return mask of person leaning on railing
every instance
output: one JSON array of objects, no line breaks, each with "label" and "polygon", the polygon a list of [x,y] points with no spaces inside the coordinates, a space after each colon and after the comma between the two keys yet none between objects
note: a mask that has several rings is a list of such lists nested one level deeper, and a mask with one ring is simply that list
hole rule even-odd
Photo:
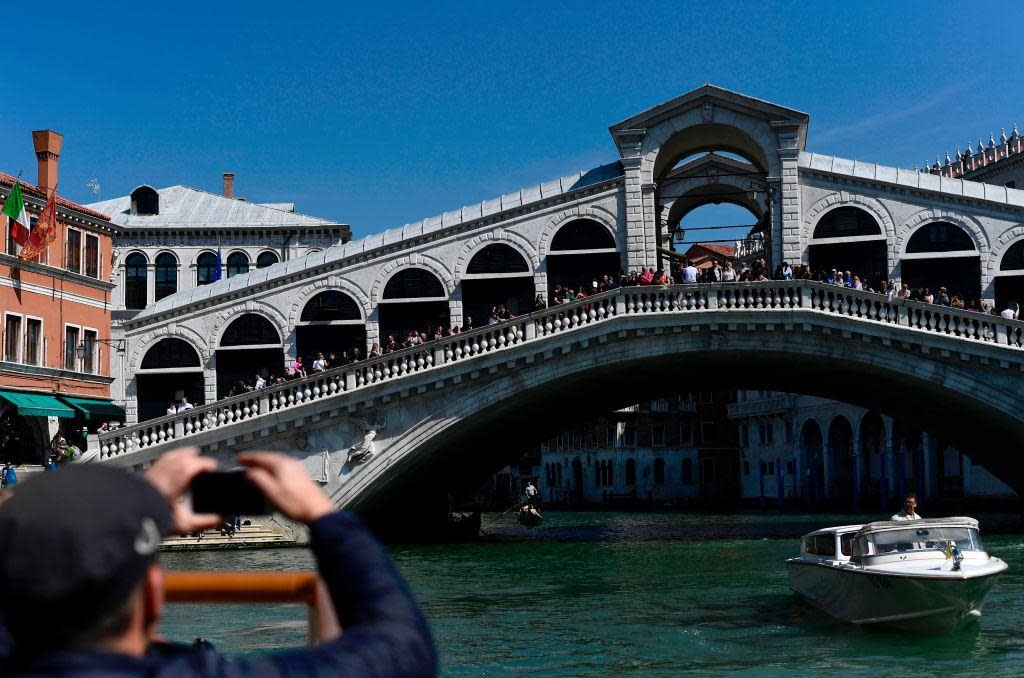
[{"label": "person leaning on railing", "polygon": [[212,650],[171,646],[156,640],[164,599],[163,575],[155,557],[162,538],[171,532],[188,533],[219,525],[220,516],[196,515],[177,500],[197,474],[216,468],[216,461],[187,448],[165,454],[143,475],[99,465],[77,465],[58,473],[46,474],[15,489],[0,505],[0,640],[0,672],[6,676],[186,676],[435,675],[437,658],[427,626],[398,571],[376,539],[352,514],[338,511],[297,460],[274,452],[238,455],[251,480],[283,515],[310,526],[311,546],[344,633],[318,646],[247,659],[229,659]]}]

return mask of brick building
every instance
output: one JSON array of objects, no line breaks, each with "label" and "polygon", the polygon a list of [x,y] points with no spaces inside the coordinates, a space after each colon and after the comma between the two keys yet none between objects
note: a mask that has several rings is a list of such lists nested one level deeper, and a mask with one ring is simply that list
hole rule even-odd
[{"label": "brick building", "polygon": [[[56,239],[34,262],[19,259],[20,246],[12,238],[7,217],[0,215],[0,230],[3,246],[0,250],[0,308],[3,314],[0,371],[0,462],[37,463],[43,460],[53,433],[60,429],[71,444],[83,445],[82,428],[92,431],[102,422],[123,417],[123,411],[110,403],[110,341],[111,295],[114,286],[109,280],[112,235],[118,228],[105,215],[58,197],[56,210],[59,226]],[[47,197],[56,188],[62,136],[48,130],[32,132],[38,163],[38,184],[21,183],[22,195],[32,226],[45,206]],[[0,204],[8,199],[16,178],[0,172]]]}]

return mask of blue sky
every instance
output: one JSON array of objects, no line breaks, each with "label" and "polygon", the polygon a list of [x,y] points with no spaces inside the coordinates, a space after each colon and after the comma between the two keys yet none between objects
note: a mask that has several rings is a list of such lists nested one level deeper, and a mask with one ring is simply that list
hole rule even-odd
[{"label": "blue sky", "polygon": [[[83,203],[124,195],[141,182],[161,187],[179,183],[219,192],[221,171],[236,171],[236,193],[255,201],[296,201],[299,211],[350,223],[358,237],[616,159],[607,126],[707,81],[810,113],[809,150],[909,167],[1017,123],[1024,126],[1024,62],[1011,26],[1021,26],[1021,4],[990,4],[890,3],[565,3],[535,2],[476,4],[394,2],[368,5],[261,2],[88,3],[55,1],[31,12],[5,12],[13,30],[6,31],[4,104],[0,109],[0,169],[36,180],[30,130],[49,127],[65,134],[60,193]],[[95,198],[86,186],[95,177],[103,188]]]}]

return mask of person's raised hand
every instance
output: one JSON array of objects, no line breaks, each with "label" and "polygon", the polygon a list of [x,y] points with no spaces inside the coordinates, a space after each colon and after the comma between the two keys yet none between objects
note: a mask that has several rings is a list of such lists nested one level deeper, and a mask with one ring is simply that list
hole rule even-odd
[{"label": "person's raised hand", "polygon": [[330,499],[312,479],[298,460],[284,454],[272,452],[239,453],[237,461],[248,468],[247,475],[251,482],[257,486],[271,503],[285,516],[294,520],[308,524],[327,514],[334,512],[335,508]]},{"label": "person's raised hand", "polygon": [[195,448],[180,448],[162,455],[145,473],[145,478],[165,497],[171,508],[175,531],[182,534],[209,529],[220,525],[222,518],[215,514],[195,514],[187,503],[180,501],[181,497],[189,487],[193,478],[201,473],[217,469],[217,462],[214,458],[200,456]]}]

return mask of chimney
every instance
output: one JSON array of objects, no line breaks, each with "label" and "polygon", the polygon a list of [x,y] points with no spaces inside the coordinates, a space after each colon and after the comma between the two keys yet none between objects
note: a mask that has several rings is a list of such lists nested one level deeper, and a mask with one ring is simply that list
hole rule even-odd
[{"label": "chimney", "polygon": [[223,195],[227,198],[234,198],[234,189],[233,191],[235,174],[232,172],[223,172]]},{"label": "chimney", "polygon": [[62,134],[52,130],[40,130],[32,132],[34,147],[37,156],[38,172],[38,178],[37,182],[38,188],[47,194],[56,188],[58,180],[58,161],[62,147]]}]

